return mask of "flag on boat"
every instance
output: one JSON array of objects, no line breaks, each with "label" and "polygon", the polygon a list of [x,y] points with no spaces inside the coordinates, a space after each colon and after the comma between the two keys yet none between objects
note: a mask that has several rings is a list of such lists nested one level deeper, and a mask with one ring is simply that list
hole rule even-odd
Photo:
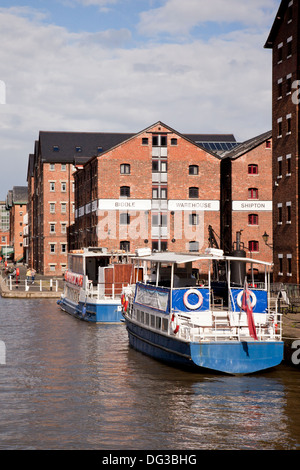
[{"label": "flag on boat", "polygon": [[253,317],[253,311],[251,303],[251,297],[246,278],[245,281],[242,299],[242,309],[246,312],[247,316],[248,326],[249,328],[250,336],[256,340],[258,340],[256,332],[256,330]]}]

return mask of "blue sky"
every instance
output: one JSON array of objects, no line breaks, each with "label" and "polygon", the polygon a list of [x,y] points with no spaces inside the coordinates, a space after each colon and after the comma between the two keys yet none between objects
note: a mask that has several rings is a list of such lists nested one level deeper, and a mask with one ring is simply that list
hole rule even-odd
[{"label": "blue sky", "polygon": [[6,85],[6,103],[0,105],[0,156],[5,168],[0,174],[0,198],[4,199],[11,186],[26,184],[28,156],[32,151],[40,130],[99,131],[122,131],[137,132],[160,120],[182,133],[233,133],[240,142],[271,129],[271,52],[263,47],[280,3],[278,0],[128,0],[2,0],[0,8],[0,81]]}]

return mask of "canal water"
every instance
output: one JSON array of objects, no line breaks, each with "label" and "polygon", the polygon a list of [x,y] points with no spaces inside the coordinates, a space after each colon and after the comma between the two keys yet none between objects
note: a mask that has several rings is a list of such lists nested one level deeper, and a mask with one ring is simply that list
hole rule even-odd
[{"label": "canal water", "polygon": [[125,325],[109,326],[91,325],[73,318],[60,310],[54,300],[25,300],[0,298],[0,340],[6,345],[5,364],[0,364],[0,450],[32,449],[139,450],[300,450],[300,370],[288,365],[282,365],[274,370],[252,376],[232,377],[213,374],[184,372],[155,361],[129,348]]}]

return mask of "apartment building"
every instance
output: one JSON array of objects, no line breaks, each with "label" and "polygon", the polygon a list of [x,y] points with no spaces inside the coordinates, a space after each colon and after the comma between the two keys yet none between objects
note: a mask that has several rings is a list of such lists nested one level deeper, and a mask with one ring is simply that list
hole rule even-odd
[{"label": "apartment building", "polygon": [[272,132],[270,131],[253,138],[237,146],[231,151],[224,155],[221,162],[221,186],[222,190],[221,203],[221,219],[222,247],[228,254],[234,246],[237,231],[242,233],[240,238],[247,255],[263,261],[273,262],[272,236]]},{"label": "apartment building", "polygon": [[272,84],[273,170],[273,236],[274,258],[274,280],[280,282],[300,283],[299,245],[300,241],[299,212],[299,137],[300,123],[299,119],[300,59],[299,37],[300,37],[299,0],[283,0],[280,4],[276,17],[264,48],[272,49],[272,63],[273,73]]}]

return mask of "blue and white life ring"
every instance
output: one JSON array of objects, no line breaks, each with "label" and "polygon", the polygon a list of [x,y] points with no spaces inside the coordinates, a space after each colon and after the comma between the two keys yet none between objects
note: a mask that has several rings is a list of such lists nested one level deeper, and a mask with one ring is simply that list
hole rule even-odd
[{"label": "blue and white life ring", "polygon": [[[196,289],[190,289],[186,291],[183,297],[183,302],[185,306],[186,307],[191,310],[196,310],[202,305],[203,301],[203,297],[201,293]],[[195,304],[191,304],[188,299],[189,295],[192,295],[190,294],[195,294],[198,298],[198,302]]]}]

